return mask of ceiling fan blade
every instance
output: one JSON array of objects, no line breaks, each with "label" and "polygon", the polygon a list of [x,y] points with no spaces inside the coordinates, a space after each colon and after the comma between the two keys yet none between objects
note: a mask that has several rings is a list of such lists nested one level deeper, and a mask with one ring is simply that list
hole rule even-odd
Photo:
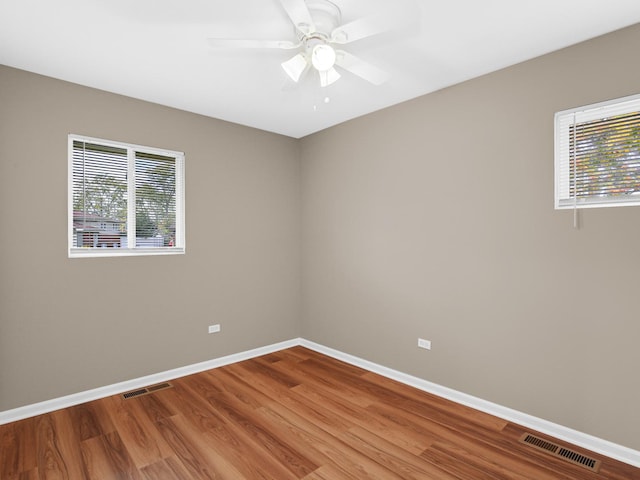
[{"label": "ceiling fan blade", "polygon": [[289,50],[298,48],[300,44],[285,40],[274,40],[240,39],[218,38],[208,38],[207,40],[210,47],[217,48],[229,48],[252,49],[280,49]]},{"label": "ceiling fan blade", "polygon": [[290,78],[295,82],[299,81],[301,76],[309,67],[309,63],[305,55],[299,53],[287,61],[286,61],[281,64],[282,67]]},{"label": "ceiling fan blade", "polygon": [[295,27],[304,34],[307,34],[315,32],[315,25],[310,12],[304,0],[280,0],[281,3]]},{"label": "ceiling fan blade", "polygon": [[328,70],[324,71],[319,71],[321,87],[325,87],[334,83],[341,77],[339,73],[333,67]]},{"label": "ceiling fan blade", "polygon": [[368,37],[389,31],[393,26],[386,17],[381,15],[374,15],[349,22],[334,29],[331,34],[330,42],[337,44],[345,44],[359,40]]},{"label": "ceiling fan blade", "polygon": [[336,51],[337,56],[335,64],[355,75],[375,85],[380,85],[386,82],[391,77],[388,73],[371,64],[368,63],[355,56],[344,51]]}]

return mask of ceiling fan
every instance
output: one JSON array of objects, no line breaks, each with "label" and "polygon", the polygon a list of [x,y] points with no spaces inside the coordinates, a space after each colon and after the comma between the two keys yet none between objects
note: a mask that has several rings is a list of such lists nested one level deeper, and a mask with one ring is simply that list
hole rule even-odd
[{"label": "ceiling fan", "polygon": [[340,7],[328,0],[279,0],[294,26],[295,40],[268,40],[248,39],[208,38],[210,46],[220,48],[272,49],[297,50],[295,55],[281,64],[287,75],[297,84],[310,69],[317,72],[322,88],[330,85],[337,81],[341,76],[336,67],[343,69],[375,85],[381,85],[389,79],[388,73],[342,49],[343,45],[390,30],[391,26],[383,16],[366,17],[342,24]]}]

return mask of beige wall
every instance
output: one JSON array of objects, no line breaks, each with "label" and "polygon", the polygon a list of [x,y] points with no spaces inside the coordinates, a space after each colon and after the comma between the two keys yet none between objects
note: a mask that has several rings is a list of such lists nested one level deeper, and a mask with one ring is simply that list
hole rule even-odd
[{"label": "beige wall", "polygon": [[[0,411],[243,351],[300,336],[300,221],[298,144],[295,140],[87,88],[0,66]],[[186,153],[186,256],[87,259],[67,259],[67,133],[79,134],[182,151]],[[208,335],[207,325],[220,322],[223,333]]]},{"label": "beige wall", "polygon": [[[300,336],[420,377],[640,450],[638,407],[640,400],[637,295],[639,207],[591,210],[581,214],[582,228],[574,231],[570,212],[553,210],[553,112],[562,109],[639,92],[640,64],[631,62],[640,39],[638,26],[384,110],[298,141],[6,68],[0,70],[0,411]],[[71,133],[186,151],[187,256],[69,260],[66,256],[67,134]],[[418,336],[434,341],[431,353],[416,347]],[[222,335],[206,335],[210,323],[222,323]]]},{"label": "beige wall", "polygon": [[[638,311],[640,207],[598,209],[581,212],[582,228],[572,229],[572,211],[553,211],[553,114],[560,110],[640,92],[640,63],[634,61],[640,41],[640,25],[443,90],[347,123],[303,139],[301,143],[303,208],[303,336],[319,343],[542,418],[640,450],[640,381],[640,317]],[[418,336],[434,342],[430,352],[416,348]]]}]

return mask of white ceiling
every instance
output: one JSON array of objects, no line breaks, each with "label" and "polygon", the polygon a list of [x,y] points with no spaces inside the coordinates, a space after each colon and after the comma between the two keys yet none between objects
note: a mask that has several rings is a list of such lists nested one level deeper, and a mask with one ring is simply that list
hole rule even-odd
[{"label": "white ceiling", "polygon": [[392,78],[383,86],[373,86],[345,71],[337,83],[322,89],[311,75],[294,89],[279,64],[293,56],[290,50],[232,50],[210,49],[207,37],[294,40],[293,28],[279,0],[0,0],[0,63],[25,70],[297,138],[368,113],[525,60],[640,22],[640,0],[332,0],[341,9],[343,23],[383,11],[403,28],[348,44],[344,49],[389,72]]}]

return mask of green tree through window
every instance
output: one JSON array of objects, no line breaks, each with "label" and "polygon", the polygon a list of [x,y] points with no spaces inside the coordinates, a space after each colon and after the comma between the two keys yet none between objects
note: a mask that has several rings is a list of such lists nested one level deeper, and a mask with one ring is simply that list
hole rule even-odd
[{"label": "green tree through window", "polygon": [[633,195],[640,192],[640,111],[605,119],[578,124],[570,128],[570,195],[581,197],[599,197]]}]

